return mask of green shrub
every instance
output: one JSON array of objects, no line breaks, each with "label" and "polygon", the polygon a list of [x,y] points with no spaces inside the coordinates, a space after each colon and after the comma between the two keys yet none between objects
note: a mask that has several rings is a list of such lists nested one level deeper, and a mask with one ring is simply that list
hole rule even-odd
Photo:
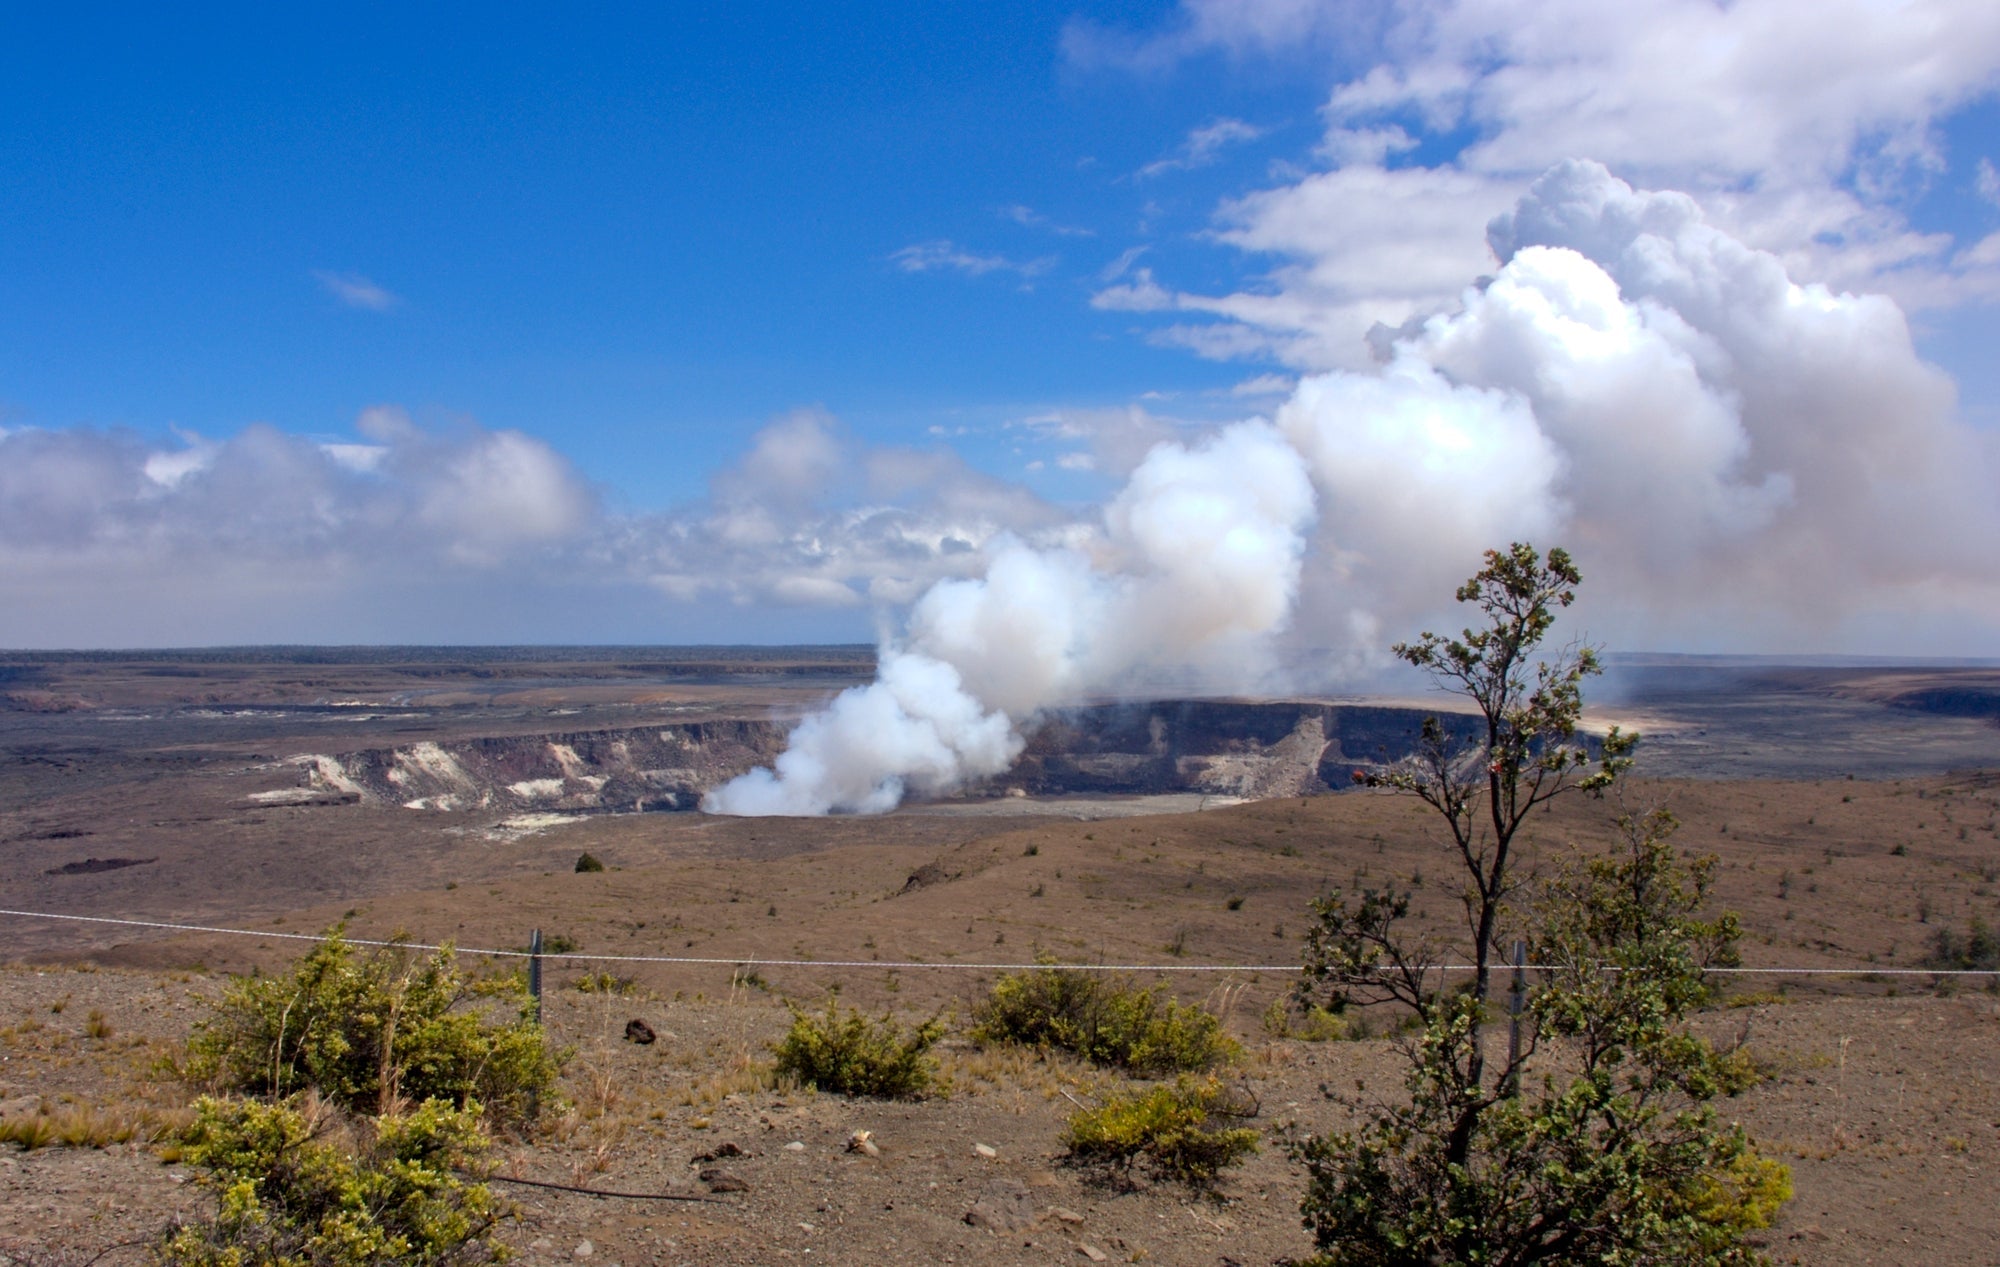
[{"label": "green shrub", "polygon": [[460,1109],[433,1099],[404,1115],[388,1114],[373,1122],[343,1123],[323,1102],[307,1099],[275,1104],[202,1098],[181,1158],[199,1170],[201,1184],[216,1194],[218,1207],[213,1217],[169,1226],[156,1247],[158,1258],[173,1267],[387,1267],[404,1264],[453,1265],[499,1261],[506,1253],[491,1232],[513,1212],[483,1183],[463,1179],[460,1172],[477,1163],[488,1147],[476,1104]]},{"label": "green shrub", "polygon": [[1193,1184],[1210,1182],[1222,1169],[1257,1151],[1257,1131],[1245,1127],[1211,1129],[1208,1118],[1218,1112],[1223,1087],[1214,1077],[1197,1078],[1184,1074],[1173,1084],[1157,1086],[1142,1094],[1115,1097],[1099,1108],[1081,1111],[1069,1118],[1062,1140],[1072,1159],[1082,1164],[1106,1166],[1129,1172],[1140,1160],[1157,1175]]},{"label": "green shrub", "polygon": [[1948,928],[1938,928],[1933,934],[1931,952],[1924,961],[1924,966],[1944,970],[1969,971],[1989,971],[2000,969],[2000,936],[1975,916],[1970,923],[1968,932],[1962,935]]},{"label": "green shrub", "polygon": [[604,863],[589,852],[584,852],[578,856],[574,865],[574,873],[597,873],[606,871]]},{"label": "green shrub", "polygon": [[1108,980],[1098,974],[1072,969],[1045,968],[1001,977],[975,1015],[974,1039],[988,1043],[1006,1042],[1065,1050],[1096,1064],[1116,1066],[1141,1074],[1205,1070],[1239,1056],[1240,1044],[1223,1032],[1219,1019],[1199,1006],[1178,1004],[1159,987],[1136,989],[1128,979]]},{"label": "green shrub", "polygon": [[1272,1037],[1310,1042],[1329,1042],[1362,1035],[1353,1034],[1346,1019],[1321,1006],[1308,1004],[1296,1010],[1283,998],[1273,1000],[1262,1016],[1263,1029]]},{"label": "green shrub", "polygon": [[349,1110],[385,1113],[400,1103],[439,1099],[461,1107],[475,1100],[502,1121],[525,1117],[554,1086],[562,1056],[549,1050],[524,985],[516,975],[471,983],[459,970],[449,947],[423,957],[402,948],[381,948],[362,957],[336,930],[310,952],[287,977],[234,978],[212,1015],[196,1025],[185,1070],[194,1079],[241,1092],[282,1097],[308,1088]]},{"label": "green shrub", "polygon": [[811,1015],[788,1002],[794,1021],[786,1037],[774,1047],[777,1072],[809,1087],[838,1094],[884,1098],[920,1098],[933,1084],[937,1067],[928,1050],[944,1035],[947,1025],[936,1015],[905,1036],[887,1012],[878,1020],[838,1008],[837,996],[829,998],[824,1016]]},{"label": "green shrub", "polygon": [[1723,1255],[1750,1233],[1771,1227],[1781,1207],[1794,1196],[1790,1167],[1764,1157],[1748,1146],[1726,1165],[1698,1176],[1679,1202],[1679,1211],[1690,1215],[1700,1229],[1700,1248],[1712,1254]]}]

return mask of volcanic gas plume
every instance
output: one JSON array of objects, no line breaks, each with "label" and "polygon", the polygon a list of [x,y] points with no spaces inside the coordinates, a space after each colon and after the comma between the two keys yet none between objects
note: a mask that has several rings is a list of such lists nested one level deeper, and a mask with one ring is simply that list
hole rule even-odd
[{"label": "volcanic gas plume", "polygon": [[1429,619],[1486,548],[1521,539],[1568,545],[1584,565],[1594,634],[1695,646],[1710,626],[1803,628],[1886,598],[1993,622],[2000,614],[1991,456],[1957,419],[1951,381],[1915,354],[1904,315],[1890,299],[1792,283],[1782,262],[1713,228],[1686,194],[1636,191],[1593,162],[1556,166],[1487,232],[1498,271],[1470,283],[1457,309],[1375,335],[1376,370],[1306,376],[1273,419],[1238,422],[1199,440],[1154,446],[1103,511],[1052,546],[1004,536],[986,545],[982,575],[935,583],[882,648],[880,676],[800,724],[778,762],[714,791],[703,807],[732,815],[878,811],[1003,770],[1021,748],[1020,728],[1041,711],[1117,690],[1148,670],[1193,668],[1211,685],[1253,685],[1310,646],[1322,679]]}]

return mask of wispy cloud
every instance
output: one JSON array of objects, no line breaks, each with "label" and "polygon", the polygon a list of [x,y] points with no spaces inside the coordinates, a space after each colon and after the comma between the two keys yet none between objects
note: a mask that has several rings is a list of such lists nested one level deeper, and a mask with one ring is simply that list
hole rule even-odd
[{"label": "wispy cloud", "polygon": [[400,298],[376,282],[360,274],[316,270],[313,275],[329,294],[348,307],[378,312],[390,310],[400,304]]},{"label": "wispy cloud", "polygon": [[1059,236],[1088,237],[1095,236],[1095,232],[1090,229],[1060,223],[1024,204],[1012,204],[999,209],[1000,216],[1021,226],[1055,234]]},{"label": "wispy cloud", "polygon": [[1265,130],[1235,118],[1224,117],[1190,132],[1181,146],[1173,153],[1139,169],[1137,175],[1143,179],[1178,170],[1191,170],[1208,166],[1215,162],[1222,150],[1231,145],[1255,140],[1265,135]]},{"label": "wispy cloud", "polygon": [[1099,280],[1107,283],[1116,281],[1127,273],[1138,259],[1150,248],[1143,244],[1126,249],[1098,273]]},{"label": "wispy cloud", "polygon": [[1975,187],[1981,197],[2000,207],[2000,169],[1997,169],[1990,159],[1981,158],[1976,169]]},{"label": "wispy cloud", "polygon": [[1238,397],[1251,397],[1288,395],[1297,387],[1297,380],[1288,376],[1276,374],[1263,374],[1238,382],[1228,389],[1230,395]]},{"label": "wispy cloud", "polygon": [[1093,308],[1106,311],[1150,312],[1168,310],[1177,306],[1177,297],[1157,283],[1149,269],[1140,268],[1132,272],[1130,281],[1112,285],[1093,293],[1090,301]]},{"label": "wispy cloud", "polygon": [[888,258],[903,271],[913,273],[953,271],[976,277],[997,272],[1008,272],[1027,279],[1047,273],[1057,261],[1052,255],[1021,262],[998,254],[980,254],[961,247],[946,238],[901,247]]},{"label": "wispy cloud", "polygon": [[1060,43],[1065,60],[1082,69],[1105,67],[1140,73],[1164,73],[1203,53],[1219,51],[1235,60],[1254,55],[1285,56],[1317,56],[1333,46],[1357,43],[1370,37],[1383,20],[1373,9],[1389,7],[1354,4],[1314,3],[1309,0],[1182,0],[1178,10],[1158,32],[1139,32],[1077,18],[1065,24]]}]

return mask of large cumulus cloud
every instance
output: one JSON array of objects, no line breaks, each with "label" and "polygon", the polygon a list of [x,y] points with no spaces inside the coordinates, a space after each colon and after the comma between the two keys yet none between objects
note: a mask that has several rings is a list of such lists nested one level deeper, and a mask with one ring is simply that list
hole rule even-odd
[{"label": "large cumulus cloud", "polygon": [[1216,213],[1215,237],[1274,265],[1256,284],[1218,295],[1177,287],[1169,276],[1106,289],[1102,303],[1175,314],[1154,336],[1213,357],[1274,357],[1302,370],[1362,366],[1368,329],[1427,316],[1450,307],[1464,278],[1486,266],[1479,225],[1511,204],[1553,162],[1588,156],[1643,184],[1692,192],[1736,239],[1773,255],[1795,278],[1890,295],[1908,311],[2000,299],[2000,232],[1962,238],[1914,223],[1909,209],[1936,185],[1971,186],[1983,156],[1950,154],[1943,133],[1954,113],[2000,90],[2000,7],[1961,0],[1703,0],[1433,0],[1379,7],[1299,0],[1184,0],[1176,16],[1155,32],[1126,33],[1073,24],[1067,50],[1084,64],[1163,74],[1185,59],[1219,51],[1237,59],[1317,60],[1330,79],[1317,167],[1224,202]]}]

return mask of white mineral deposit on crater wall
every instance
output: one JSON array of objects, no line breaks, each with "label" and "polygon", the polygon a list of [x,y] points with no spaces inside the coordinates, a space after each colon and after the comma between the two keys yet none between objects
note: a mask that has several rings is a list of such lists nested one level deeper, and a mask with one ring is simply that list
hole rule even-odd
[{"label": "white mineral deposit on crater wall", "polygon": [[542,778],[518,781],[508,785],[508,790],[521,799],[530,800],[556,797],[562,795],[565,785],[564,778]]}]

